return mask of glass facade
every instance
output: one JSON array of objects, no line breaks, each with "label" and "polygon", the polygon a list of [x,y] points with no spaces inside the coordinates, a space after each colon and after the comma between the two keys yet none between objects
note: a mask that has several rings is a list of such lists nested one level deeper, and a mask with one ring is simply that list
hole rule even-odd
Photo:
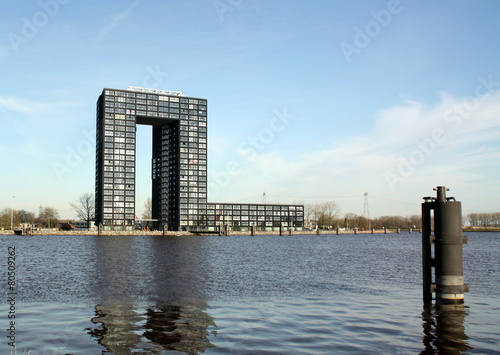
[{"label": "glass facade", "polygon": [[153,125],[152,174],[152,204],[153,219],[158,220],[158,226],[167,226],[168,230],[216,230],[222,225],[232,226],[233,230],[245,230],[253,225],[263,230],[270,228],[291,227],[301,230],[303,225],[303,206],[236,204],[207,204],[207,100],[198,98],[185,97],[181,93],[150,89],[133,88],[125,90],[104,89],[97,103],[96,156],[96,223],[108,229],[133,229],[135,220],[135,185],[136,124]]},{"label": "glass facade", "polygon": [[207,230],[212,231],[219,231],[221,226],[228,226],[234,231],[249,231],[253,225],[256,230],[265,231],[272,231],[279,230],[280,227],[302,230],[304,222],[304,207],[301,205],[282,205],[260,204],[240,204],[218,203],[208,203],[206,206],[206,220],[205,225]]}]

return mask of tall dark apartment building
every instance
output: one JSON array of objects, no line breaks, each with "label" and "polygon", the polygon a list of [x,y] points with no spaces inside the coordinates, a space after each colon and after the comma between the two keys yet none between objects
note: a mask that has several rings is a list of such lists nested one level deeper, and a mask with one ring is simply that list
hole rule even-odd
[{"label": "tall dark apartment building", "polygon": [[166,225],[168,230],[179,231],[199,230],[216,231],[223,226],[228,226],[235,230],[248,230],[252,225],[261,230],[273,230],[280,227],[299,229],[303,228],[304,214],[302,205],[240,204],[218,203],[207,203],[207,99],[185,97],[181,92],[130,87],[126,90],[112,89],[104,89],[97,102],[96,153],[96,224],[102,225],[104,229],[125,230],[133,230],[135,223],[136,153],[136,124],[152,125],[153,134],[152,161],[152,213],[159,229]]}]

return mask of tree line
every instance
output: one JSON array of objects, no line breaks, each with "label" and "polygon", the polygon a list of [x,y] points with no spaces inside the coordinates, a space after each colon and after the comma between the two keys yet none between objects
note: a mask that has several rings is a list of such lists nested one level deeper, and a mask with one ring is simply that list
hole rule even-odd
[{"label": "tree line", "polygon": [[[41,228],[54,228],[60,223],[60,216],[58,210],[52,207],[46,207],[40,206],[37,217],[34,212],[30,212],[25,210],[12,210],[9,208],[3,209],[0,213],[0,228],[9,229],[11,228],[11,222],[14,228],[15,227],[25,223],[34,224]],[[75,210],[78,219],[81,220],[86,221],[89,226],[94,218],[95,210],[94,195],[87,193],[82,195],[74,202],[70,202],[71,207]]]},{"label": "tree line", "polygon": [[[12,224],[13,228],[25,223],[34,224],[41,228],[53,228],[57,226],[60,221],[59,212],[54,207],[46,207],[40,206],[39,208],[38,217],[35,213],[24,210],[11,210],[10,208],[6,208],[0,211],[0,228],[10,229]],[[78,220],[87,222],[87,224],[90,228],[95,216],[95,199],[93,193],[84,193],[78,197],[75,201],[69,203],[75,212]],[[152,209],[152,201],[149,197],[144,204],[145,211],[143,214],[143,218],[151,219]]]},{"label": "tree line", "polygon": [[[361,229],[367,229],[372,228],[379,229],[388,228],[392,229],[399,228],[421,228],[421,215],[405,216],[384,216],[373,219],[369,219],[363,216],[352,213],[348,213],[341,217],[341,207],[335,202],[324,202],[318,203],[305,204],[305,215],[306,222],[311,221],[321,229],[332,229],[339,228],[352,229],[356,228]],[[23,223],[28,223],[35,224],[43,228],[54,228],[59,222],[59,212],[54,207],[46,207],[40,206],[37,217],[33,212],[23,210],[14,210],[12,214],[10,208],[6,208],[0,211],[0,228],[10,229],[12,217],[13,226],[18,226]],[[75,211],[78,219],[86,222],[90,226],[95,214],[95,203],[93,194],[86,193],[79,196],[75,202],[70,202],[70,204]],[[471,213],[463,218],[464,222],[473,227],[500,227],[500,212],[493,213]],[[144,204],[145,211],[142,218],[151,218],[152,202],[149,197]]]},{"label": "tree line", "polygon": [[468,224],[473,227],[500,227],[500,212],[496,212],[494,213],[471,213],[467,215]]},{"label": "tree line", "polygon": [[43,228],[54,228],[59,222],[59,213],[56,208],[50,207],[46,207],[40,206],[39,209],[38,216],[35,215],[35,213],[21,209],[23,210],[12,210],[9,208],[3,209],[0,213],[0,227],[6,229],[11,229],[11,222],[14,227],[24,224],[22,223],[36,224]]},{"label": "tree line", "polygon": [[[399,228],[403,229],[410,228],[421,228],[422,221],[421,215],[403,216],[384,216],[372,219],[369,219],[363,216],[352,213],[348,213],[341,217],[341,210],[337,203],[333,202],[305,204],[305,217],[306,221],[313,221],[317,224],[318,228],[325,229],[343,228],[350,229],[358,228],[363,229],[373,228],[378,229],[388,228],[392,229]],[[492,213],[470,213],[462,218],[463,224],[475,227],[500,227],[500,212]]]},{"label": "tree line", "polygon": [[361,229],[368,229],[373,228],[378,229],[389,228],[393,229],[398,228],[421,228],[421,215],[416,215],[403,217],[401,216],[385,216],[373,219],[370,219],[354,213],[348,213],[342,216],[340,206],[334,202],[324,202],[322,203],[317,203],[305,204],[305,217],[306,221],[314,221],[320,229],[332,229],[339,228],[352,229],[356,228]]}]

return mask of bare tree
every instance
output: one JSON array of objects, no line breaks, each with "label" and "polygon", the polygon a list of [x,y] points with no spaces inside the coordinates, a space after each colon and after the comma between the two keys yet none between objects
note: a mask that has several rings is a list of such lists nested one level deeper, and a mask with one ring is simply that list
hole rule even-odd
[{"label": "bare tree", "polygon": [[333,202],[326,202],[309,204],[305,206],[306,211],[305,214],[307,219],[315,219],[319,227],[333,227],[336,223],[337,218],[340,213],[340,208],[337,203],[332,201]]},{"label": "bare tree", "polygon": [[144,203],[144,206],[145,210],[141,217],[144,219],[151,219],[152,217],[152,201],[151,197],[148,197]]},{"label": "bare tree", "polygon": [[363,216],[355,214],[356,213],[348,213],[344,216],[343,223],[344,227],[348,229],[358,228],[359,229],[369,229],[372,225],[371,220]]},{"label": "bare tree", "polygon": [[382,216],[371,221],[374,228],[380,229],[385,227],[388,228],[421,228],[421,216],[417,215],[408,216],[404,217],[400,216]]},{"label": "bare tree", "polygon": [[[23,209],[24,210],[13,210],[13,223],[15,227],[21,223],[34,223],[35,219],[35,214],[27,211]],[[0,211],[0,227],[6,228],[10,229],[11,221],[11,210],[12,209],[8,208]]]},{"label": "bare tree", "polygon": [[470,226],[477,227],[496,227],[500,226],[500,212],[497,212],[493,213],[471,213],[467,215],[467,218],[469,222]]},{"label": "bare tree", "polygon": [[10,208],[6,208],[1,211],[0,212],[0,227],[6,228],[10,229],[11,223],[11,210]]},{"label": "bare tree", "polygon": [[54,208],[50,207],[44,207],[40,206],[39,210],[39,214],[38,221],[43,224],[48,228],[54,228],[58,221],[59,215],[58,211]]},{"label": "bare tree", "polygon": [[83,193],[78,199],[75,203],[70,203],[70,204],[77,214],[78,219],[86,221],[89,229],[91,226],[91,222],[95,216],[95,208],[94,195],[90,193]]},{"label": "bare tree", "polygon": [[35,214],[31,212],[29,212],[25,210],[19,210],[18,213],[20,223],[34,223],[35,218]]}]

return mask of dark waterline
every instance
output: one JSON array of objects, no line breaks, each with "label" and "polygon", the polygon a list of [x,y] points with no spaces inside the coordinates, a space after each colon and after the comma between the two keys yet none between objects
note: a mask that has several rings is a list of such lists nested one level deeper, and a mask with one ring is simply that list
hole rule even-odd
[{"label": "dark waterline", "polygon": [[[16,246],[18,286],[16,336],[18,353],[31,350],[31,354],[99,354],[103,351],[116,354],[160,354],[168,352],[220,354],[229,353],[312,353],[316,354],[347,353],[436,353],[440,350],[482,354],[498,352],[500,316],[500,265],[500,233],[467,233],[470,243],[464,246],[464,276],[472,291],[466,295],[467,310],[442,314],[422,314],[421,288],[420,233],[404,234],[341,236],[244,236],[218,237],[86,236],[80,237],[58,236],[17,237],[1,236],[3,247]],[[10,352],[5,339],[0,346]],[[3,296],[2,310],[7,307]]]}]

